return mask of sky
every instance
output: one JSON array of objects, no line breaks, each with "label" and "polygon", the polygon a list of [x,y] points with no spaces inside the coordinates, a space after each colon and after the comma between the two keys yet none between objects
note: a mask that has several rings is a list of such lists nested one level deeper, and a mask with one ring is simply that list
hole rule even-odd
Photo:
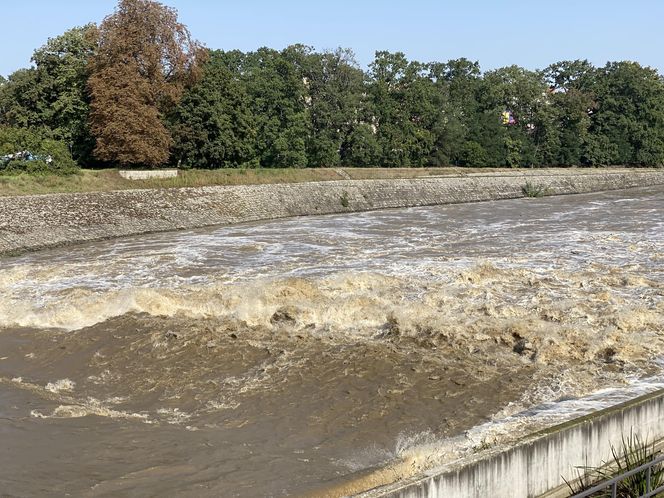
[{"label": "sky", "polygon": [[[409,59],[423,61],[443,61],[463,57],[480,62],[483,71],[514,64],[530,69],[543,68],[559,60],[587,59],[599,66],[610,60],[632,60],[664,71],[664,30],[661,25],[664,14],[664,0],[559,0],[546,2],[537,0],[381,0],[218,0],[164,0],[164,4],[177,8],[180,18],[196,38],[209,48],[250,51],[263,46],[279,49],[294,43],[310,45],[320,50],[341,47],[353,49],[361,66],[366,67],[371,61],[376,50],[403,51]],[[3,0],[0,24],[0,74],[5,76],[22,67],[28,67],[33,50],[70,28],[92,22],[98,23],[115,9],[116,0]]]}]

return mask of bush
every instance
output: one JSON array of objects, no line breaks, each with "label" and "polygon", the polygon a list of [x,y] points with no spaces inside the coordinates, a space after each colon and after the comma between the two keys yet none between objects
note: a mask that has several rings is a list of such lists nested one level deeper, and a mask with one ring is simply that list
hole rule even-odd
[{"label": "bush", "polygon": [[341,196],[340,197],[340,202],[342,207],[344,208],[348,208],[349,206],[349,200],[348,193],[347,191],[343,191]]},{"label": "bush", "polygon": [[474,167],[485,167],[489,165],[489,158],[484,148],[478,142],[471,141],[464,143],[459,153],[459,163],[461,166]]},{"label": "bush", "polygon": [[67,147],[63,142],[47,138],[37,130],[7,127],[0,126],[0,174],[17,174],[21,173],[42,174],[54,174],[63,175],[75,173],[78,168]]},{"label": "bush", "polygon": [[505,139],[506,158],[507,166],[512,168],[516,168],[520,167],[523,161],[522,152],[522,144],[520,140],[507,136]]},{"label": "bush", "polygon": [[525,197],[532,198],[537,198],[545,196],[549,190],[546,187],[538,185],[533,184],[529,182],[525,182],[527,183],[522,187],[522,192]]}]

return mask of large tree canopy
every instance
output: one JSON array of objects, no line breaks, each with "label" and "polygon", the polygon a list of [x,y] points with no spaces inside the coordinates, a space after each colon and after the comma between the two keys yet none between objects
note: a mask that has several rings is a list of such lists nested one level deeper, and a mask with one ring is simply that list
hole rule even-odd
[{"label": "large tree canopy", "polygon": [[169,160],[172,138],[162,119],[165,113],[177,103],[186,85],[194,81],[198,73],[198,58],[201,52],[185,26],[179,22],[175,10],[151,0],[121,0],[116,12],[104,19],[99,29],[99,42],[92,62],[89,83],[91,98],[90,123],[96,140],[95,155],[99,160],[126,165],[160,166]]}]

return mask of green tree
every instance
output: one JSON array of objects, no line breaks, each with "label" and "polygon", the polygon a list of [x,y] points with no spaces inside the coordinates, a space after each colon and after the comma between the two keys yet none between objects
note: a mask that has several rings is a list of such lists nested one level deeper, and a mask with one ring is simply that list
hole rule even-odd
[{"label": "green tree", "polygon": [[87,90],[88,68],[88,61],[95,51],[97,40],[97,30],[94,24],[71,29],[60,36],[48,40],[46,44],[34,52],[32,59],[36,66],[41,95],[40,106],[42,124],[51,130],[56,139],[64,141],[69,147],[74,157],[86,163],[91,159],[91,153],[94,143],[88,126],[89,98]]},{"label": "green tree", "polygon": [[308,51],[307,47],[295,46],[288,48],[281,52],[266,48],[247,54],[241,72],[250,100],[250,109],[254,117],[255,145],[256,156],[261,166],[268,167],[307,167],[306,141],[310,131],[310,121],[307,109],[307,89],[301,64]]},{"label": "green tree", "polygon": [[374,167],[380,164],[382,157],[382,151],[376,137],[375,128],[371,125],[365,122],[360,122],[355,125],[352,130],[348,139],[344,153],[344,164],[348,166],[365,167]]},{"label": "green tree", "polygon": [[436,85],[428,73],[428,66],[415,61],[409,62],[403,53],[377,52],[374,62],[370,66],[370,76],[369,93],[372,99],[372,108],[374,123],[377,128],[376,137],[382,151],[379,166],[421,166],[437,164],[447,160],[439,155],[440,148],[435,147],[446,130],[446,116],[444,111],[446,104],[446,92]]},{"label": "green tree", "polygon": [[593,113],[586,147],[585,160],[590,164],[664,165],[664,83],[657,71],[634,62],[611,62],[598,72],[593,89],[597,100],[597,107]]},{"label": "green tree", "polygon": [[444,124],[443,133],[437,133],[436,147],[449,162],[460,165],[483,165],[476,162],[488,161],[486,151],[479,152],[483,147],[470,139],[469,134],[473,124],[478,121],[480,112],[478,101],[478,96],[482,79],[479,63],[463,58],[441,63],[436,62],[429,64],[429,76],[435,83],[439,91],[446,95],[446,102],[442,109]]},{"label": "green tree", "polygon": [[202,78],[200,82],[187,91],[169,119],[174,140],[173,151],[173,161],[187,167],[204,168],[236,167],[249,165],[255,156],[255,140],[254,117],[250,110],[250,101],[245,82],[240,79],[240,68],[243,64],[244,56],[241,52],[210,51],[206,62],[202,68]]},{"label": "green tree", "polygon": [[[484,147],[491,158],[495,159],[497,165],[507,165],[511,167],[533,165],[537,156],[537,133],[546,123],[546,107],[550,105],[548,88],[540,74],[515,66],[509,66],[486,73],[479,88],[478,103],[481,113],[477,114],[471,130],[470,136]],[[510,110],[517,123],[512,126],[504,126],[500,124],[501,111]]]},{"label": "green tree", "polygon": [[41,122],[52,131],[54,136],[68,145],[74,157],[85,162],[89,161],[94,143],[88,125],[88,116],[90,109],[89,98],[87,90],[88,68],[88,61],[94,54],[97,42],[97,29],[95,25],[89,24],[85,26],[71,29],[60,36],[49,39],[45,45],[35,51],[31,59],[37,67],[37,74],[42,95],[41,102]]},{"label": "green tree", "polygon": [[588,92],[592,91],[596,78],[596,69],[588,60],[568,60],[554,63],[547,67],[542,73],[545,81],[551,89],[565,92],[574,89],[580,91]]},{"label": "green tree", "polygon": [[352,139],[351,135],[361,119],[363,93],[364,89],[364,74],[358,66],[352,51],[339,48],[333,52],[311,53],[308,57],[305,72],[305,85],[307,89],[307,105],[311,122],[311,132],[307,140],[307,148],[308,162],[310,166],[336,166],[342,163],[347,164]]},{"label": "green tree", "polygon": [[44,127],[43,110],[46,105],[42,101],[43,94],[40,87],[37,70],[33,68],[20,69],[10,75],[4,84],[0,88],[0,124],[6,126],[28,128]]},{"label": "green tree", "polygon": [[70,29],[62,35],[49,39],[47,43],[35,51],[32,58],[35,68],[20,70],[11,75],[7,83],[0,88],[0,122],[6,125],[41,129],[40,134],[47,133],[56,140],[64,141],[76,159],[86,163],[90,158],[93,142],[88,127],[89,100],[87,92],[88,64],[89,57],[93,54],[96,40],[96,29],[94,24]]},{"label": "green tree", "polygon": [[582,165],[585,144],[587,143],[592,113],[596,106],[595,96],[593,90],[596,74],[595,68],[586,60],[556,62],[542,71],[542,75],[549,88],[549,107],[543,111],[548,115],[537,129],[536,138],[538,142],[539,163],[545,165]]}]

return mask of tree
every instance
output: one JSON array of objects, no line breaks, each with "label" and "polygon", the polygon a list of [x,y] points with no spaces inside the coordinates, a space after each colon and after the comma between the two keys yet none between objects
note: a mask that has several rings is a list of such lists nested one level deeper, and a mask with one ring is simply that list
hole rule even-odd
[{"label": "tree", "polygon": [[346,162],[352,133],[360,118],[359,114],[364,88],[364,74],[358,66],[352,51],[340,48],[334,51],[328,51],[321,53],[313,53],[308,56],[305,68],[306,85],[308,92],[307,104],[311,121],[311,132],[307,141],[308,162],[310,166],[335,166]]},{"label": "tree", "polygon": [[247,54],[241,72],[249,95],[255,126],[255,142],[256,158],[262,167],[307,167],[306,142],[310,132],[311,124],[307,107],[308,96],[304,74],[303,62],[310,49],[297,44],[280,52],[266,48],[260,48],[255,52]]},{"label": "tree", "polygon": [[168,161],[172,137],[163,122],[164,115],[176,105],[187,85],[193,82],[199,75],[198,68],[202,54],[199,44],[193,40],[187,28],[177,20],[177,11],[152,0],[121,0],[115,13],[105,18],[99,29],[99,40],[96,53],[93,57],[89,85],[91,96],[91,129],[96,139],[95,156],[100,160],[123,165],[158,167]]},{"label": "tree", "polygon": [[[481,144],[497,165],[506,165],[512,167],[533,165],[537,159],[537,132],[543,133],[546,122],[546,108],[550,105],[548,89],[540,74],[514,65],[485,73],[478,95],[478,104],[482,112],[478,115],[470,134],[471,138]],[[506,110],[511,111],[516,119],[516,125],[507,127],[500,124],[500,113]]]},{"label": "tree", "polygon": [[481,145],[469,139],[471,124],[477,120],[478,110],[478,102],[477,98],[481,81],[481,73],[479,63],[462,58],[449,61],[445,63],[434,62],[429,64],[429,78],[435,83],[437,90],[443,97],[441,105],[442,120],[444,125],[437,134],[436,147],[442,163],[450,163],[462,165],[483,166],[488,160],[486,154]]},{"label": "tree", "polygon": [[70,29],[62,35],[49,39],[47,43],[35,51],[32,58],[35,68],[17,70],[0,89],[0,123],[9,126],[40,129],[39,134],[46,134],[56,140],[64,141],[76,159],[85,162],[90,159],[93,143],[88,127],[89,98],[87,93],[88,59],[92,54],[96,45],[96,29],[94,24]]},{"label": "tree", "polygon": [[355,125],[352,130],[348,139],[344,153],[344,164],[348,166],[361,167],[374,167],[378,165],[382,158],[382,151],[376,139],[375,128],[364,122],[360,122]]},{"label": "tree", "polygon": [[597,98],[597,106],[593,113],[586,148],[585,160],[590,164],[664,165],[664,83],[657,71],[634,62],[611,62],[598,72],[593,90]]},{"label": "tree", "polygon": [[540,122],[536,131],[536,139],[538,143],[538,163],[545,165],[578,165],[583,163],[584,146],[588,143],[588,132],[591,121],[591,116],[597,105],[593,89],[596,78],[596,69],[586,60],[556,62],[542,71],[542,75],[549,88],[549,100],[550,106],[542,111],[538,117]]},{"label": "tree", "polygon": [[434,149],[435,137],[432,131],[433,121],[441,116],[440,107],[436,102],[438,96],[430,79],[425,76],[426,66],[416,61],[409,62],[402,52],[393,53],[382,51],[376,53],[375,59],[370,66],[370,79],[369,90],[372,100],[373,123],[376,127],[376,139],[382,150],[379,166],[396,167],[424,166]]},{"label": "tree", "polygon": [[540,74],[536,72],[527,70],[514,65],[487,72],[484,76],[480,103],[484,111],[495,110],[498,121],[501,111],[508,109],[512,111],[517,121],[519,129],[526,130],[533,121],[534,116],[539,108],[547,104],[547,87]]},{"label": "tree", "polygon": [[70,29],[62,35],[48,40],[46,44],[34,52],[32,59],[36,66],[39,83],[41,114],[41,123],[52,131],[54,138],[64,141],[69,147],[74,157],[85,162],[90,160],[94,141],[91,136],[88,123],[89,105],[89,98],[87,90],[88,62],[95,50],[97,42],[97,30],[94,24]]},{"label": "tree", "polygon": [[187,167],[206,168],[236,167],[250,164],[255,155],[255,143],[254,118],[250,108],[250,101],[245,84],[240,78],[240,70],[245,55],[238,51],[228,52],[210,51],[206,62],[202,68],[203,75],[201,81],[186,92],[181,101],[170,117],[172,133],[174,138],[173,160]]},{"label": "tree", "polygon": [[468,141],[461,146],[459,153],[459,165],[471,167],[482,167],[489,166],[489,160],[485,150],[479,143],[472,141]]},{"label": "tree", "polygon": [[35,68],[17,70],[9,76],[5,84],[0,87],[0,125],[25,128],[45,126],[42,113],[45,106],[41,101],[42,96],[39,85],[37,72]]}]

